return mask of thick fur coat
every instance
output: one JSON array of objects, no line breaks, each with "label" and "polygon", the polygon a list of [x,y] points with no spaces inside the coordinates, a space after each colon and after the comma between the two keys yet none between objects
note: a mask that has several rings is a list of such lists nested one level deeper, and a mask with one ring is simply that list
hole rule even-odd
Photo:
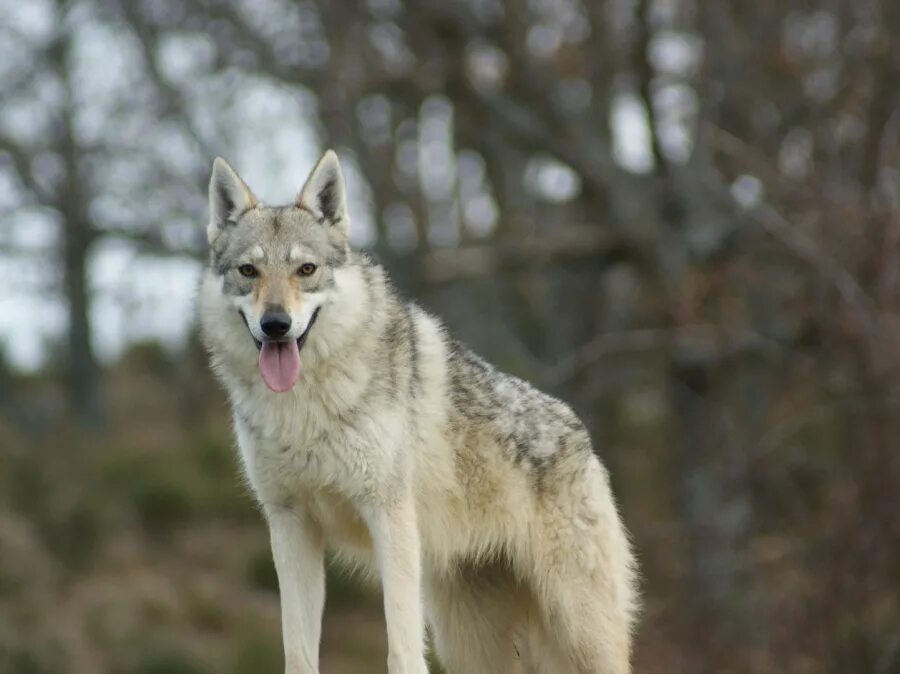
[{"label": "thick fur coat", "polygon": [[224,160],[216,160],[210,185],[210,264],[203,277],[199,301],[203,335],[215,371],[229,395],[243,468],[268,521],[281,598],[287,673],[317,673],[326,549],[379,575],[383,589],[391,674],[425,674],[425,624],[429,624],[437,656],[449,674],[543,673],[624,674],[630,672],[631,631],[636,610],[635,563],[602,466],[581,423],[565,404],[496,369],[450,338],[438,319],[396,296],[383,268],[349,249],[344,184],[337,158],[331,151],[320,160],[294,205],[265,208]]}]

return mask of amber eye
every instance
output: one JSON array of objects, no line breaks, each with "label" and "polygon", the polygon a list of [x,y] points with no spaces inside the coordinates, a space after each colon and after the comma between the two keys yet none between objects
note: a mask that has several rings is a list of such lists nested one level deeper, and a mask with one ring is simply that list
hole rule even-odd
[{"label": "amber eye", "polygon": [[298,270],[298,274],[302,276],[311,276],[317,269],[317,265],[310,263],[305,263],[300,266]]},{"label": "amber eye", "polygon": [[248,278],[254,278],[258,276],[258,270],[251,264],[244,264],[240,266],[239,265],[238,270],[241,275]]}]

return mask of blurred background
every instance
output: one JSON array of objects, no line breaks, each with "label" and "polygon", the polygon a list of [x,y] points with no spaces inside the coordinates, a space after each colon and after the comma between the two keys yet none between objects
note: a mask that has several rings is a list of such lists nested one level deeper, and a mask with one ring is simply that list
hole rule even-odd
[{"label": "blurred background", "polygon": [[[265,202],[290,202],[323,148],[337,148],[349,181],[354,242],[387,264],[403,292],[444,317],[453,332],[495,363],[570,401],[592,430],[641,559],[645,602],[635,656],[637,672],[900,673],[900,209],[900,3],[890,0],[139,0],[0,0],[0,673],[252,674],[282,671],[277,592],[263,523],[238,475],[224,396],[209,375],[198,343],[192,297],[205,251],[206,183],[213,156],[225,155]],[[323,673],[384,673],[385,642],[378,592],[333,572],[325,625]]]}]

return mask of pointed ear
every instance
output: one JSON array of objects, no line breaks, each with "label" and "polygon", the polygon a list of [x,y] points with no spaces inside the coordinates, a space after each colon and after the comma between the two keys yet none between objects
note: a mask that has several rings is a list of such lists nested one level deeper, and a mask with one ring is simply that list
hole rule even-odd
[{"label": "pointed ear", "polygon": [[214,162],[209,185],[209,197],[210,219],[207,231],[209,243],[212,244],[227,224],[233,222],[245,212],[258,204],[257,200],[245,183],[224,159],[217,157]]},{"label": "pointed ear", "polygon": [[297,205],[310,211],[338,227],[346,233],[348,226],[346,210],[346,202],[344,180],[337,155],[334,151],[328,150],[315,166],[300,193],[297,199]]}]

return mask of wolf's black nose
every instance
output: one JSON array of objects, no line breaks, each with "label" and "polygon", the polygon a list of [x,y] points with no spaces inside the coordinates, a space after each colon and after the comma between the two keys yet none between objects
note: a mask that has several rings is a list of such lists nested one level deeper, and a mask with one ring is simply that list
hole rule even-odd
[{"label": "wolf's black nose", "polygon": [[260,321],[260,326],[262,330],[268,337],[275,338],[283,337],[289,330],[291,326],[291,318],[286,312],[266,312],[262,317]]}]

